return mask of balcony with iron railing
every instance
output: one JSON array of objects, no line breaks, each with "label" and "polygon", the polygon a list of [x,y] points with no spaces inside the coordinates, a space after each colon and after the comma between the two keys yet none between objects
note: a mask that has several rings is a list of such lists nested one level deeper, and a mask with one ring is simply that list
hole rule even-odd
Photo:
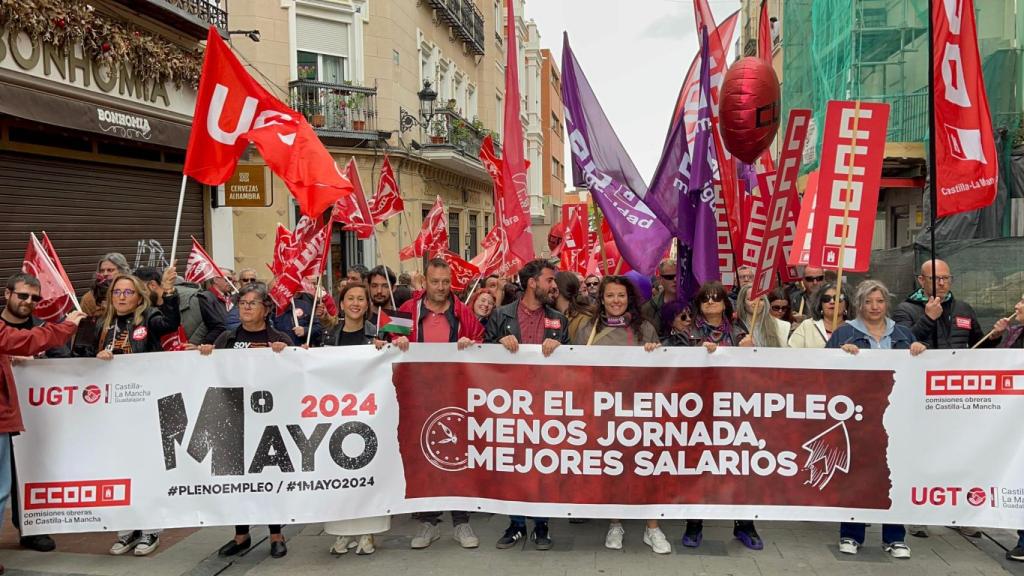
[{"label": "balcony with iron railing", "polygon": [[422,155],[427,159],[455,172],[484,181],[489,181],[489,176],[479,158],[481,146],[485,137],[490,133],[496,153],[500,156],[501,144],[498,135],[485,129],[479,121],[471,122],[453,110],[444,109],[436,112],[425,122],[420,125],[422,143],[420,147]]},{"label": "balcony with iron railing", "polygon": [[376,98],[377,90],[373,88],[343,84],[337,84],[306,80],[297,80],[289,83],[289,102],[291,107],[302,114],[321,138],[372,140],[378,138],[376,122],[377,115]]},{"label": "balcony with iron railing", "polygon": [[472,0],[427,0],[427,4],[436,11],[438,18],[452,28],[456,37],[466,43],[470,53],[477,55],[483,55],[485,51],[483,16]]},{"label": "balcony with iron railing", "polygon": [[910,94],[870,96],[861,96],[860,100],[867,102],[877,102],[888,103],[890,107],[889,125],[887,136],[887,142],[927,142],[929,130],[928,99],[927,90]]},{"label": "balcony with iron railing", "polygon": [[221,31],[222,36],[227,33],[228,21],[228,13],[226,9],[226,0],[120,0],[120,3],[156,20],[170,25],[181,32],[186,33],[195,38],[205,38],[210,25],[214,26]]}]

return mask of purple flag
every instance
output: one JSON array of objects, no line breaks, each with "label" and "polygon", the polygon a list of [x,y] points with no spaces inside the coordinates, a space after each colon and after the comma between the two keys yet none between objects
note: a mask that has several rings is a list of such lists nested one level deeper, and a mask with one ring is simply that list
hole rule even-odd
[{"label": "purple flag", "polygon": [[675,236],[679,236],[678,214],[680,197],[686,190],[690,179],[691,162],[687,142],[685,117],[681,114],[676,117],[671,126],[661,158],[655,172],[652,183],[644,200],[658,217]]},{"label": "purple flag", "polygon": [[[712,134],[711,120],[709,58],[702,58],[700,77],[701,94],[689,182],[678,203],[678,249],[677,292],[681,301],[690,302],[702,283],[720,280],[715,209],[714,169],[717,165]],[[708,35],[706,27],[702,27],[702,54],[708,54]]]},{"label": "purple flag", "polygon": [[632,268],[644,274],[653,275],[660,259],[671,241],[672,234],[643,200],[647,190],[635,167],[614,132],[572,52],[565,33],[562,59],[563,81],[562,92],[566,121],[574,164],[574,178],[579,177],[578,183],[586,186],[597,202],[609,225],[619,251]]}]

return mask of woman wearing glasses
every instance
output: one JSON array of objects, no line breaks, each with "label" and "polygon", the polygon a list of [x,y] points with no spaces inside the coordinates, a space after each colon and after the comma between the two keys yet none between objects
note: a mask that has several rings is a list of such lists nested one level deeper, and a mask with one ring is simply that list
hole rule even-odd
[{"label": "woman wearing glasses", "polygon": [[[793,332],[789,340],[789,346],[795,348],[824,348],[828,340],[836,329],[852,317],[851,312],[847,305],[849,298],[846,284],[837,299],[837,286],[832,283],[826,283],[820,289],[811,307],[812,317],[802,322]],[[838,305],[838,321],[834,323]]]},{"label": "woman wearing glasses", "polygon": [[791,328],[795,329],[797,325],[793,320],[792,311],[788,298],[784,289],[780,287],[775,287],[767,296],[770,304],[769,311],[771,315],[777,319],[790,324]]},{"label": "woman wearing glasses", "polygon": [[[719,346],[739,346],[746,336],[746,332],[740,324],[731,321],[733,311],[727,292],[722,284],[716,281],[704,284],[699,290],[695,299],[697,305],[693,328],[690,332],[693,345],[703,345],[709,353],[715,352]],[[754,550],[763,550],[763,543],[752,521],[746,520],[735,520],[733,534],[748,548]],[[703,520],[688,520],[682,542],[685,547],[695,548],[700,546],[702,542]]]},{"label": "woman wearing glasses", "polygon": [[[249,283],[241,287],[237,295],[237,306],[241,323],[239,327],[223,331],[213,345],[205,344],[199,346],[200,355],[211,355],[214,349],[232,349],[269,348],[278,353],[284,350],[291,342],[291,337],[269,325],[267,319],[271,309],[271,301],[265,286],[260,283]],[[235,527],[236,534],[234,539],[223,545],[217,553],[222,557],[233,556],[249,548],[251,544],[248,525],[239,525]],[[272,558],[280,558],[288,553],[280,525],[269,525]]]},{"label": "woman wearing glasses", "polygon": [[[175,272],[170,266],[161,279],[165,306],[158,308],[150,306],[149,291],[140,279],[131,275],[119,275],[114,278],[107,295],[107,306],[97,340],[100,349],[95,357],[109,361],[118,355],[163,351],[159,338],[178,329],[180,318],[174,286]],[[118,532],[118,538],[109,551],[112,555],[122,555],[134,550],[134,556],[150,555],[159,545],[160,530],[127,530]]]},{"label": "woman wearing glasses", "polygon": [[660,334],[666,334],[661,341],[664,346],[687,346],[700,345],[700,341],[693,338],[692,334],[693,322],[693,314],[691,308],[678,300],[664,304],[661,310],[661,327]]},{"label": "woman wearing glasses", "polygon": [[770,304],[767,295],[753,300],[749,299],[752,285],[745,285],[739,291],[737,297],[737,322],[747,334],[741,341],[739,345],[744,346],[769,347],[786,347],[788,342],[790,327],[789,323],[778,319],[772,314],[768,313]]}]

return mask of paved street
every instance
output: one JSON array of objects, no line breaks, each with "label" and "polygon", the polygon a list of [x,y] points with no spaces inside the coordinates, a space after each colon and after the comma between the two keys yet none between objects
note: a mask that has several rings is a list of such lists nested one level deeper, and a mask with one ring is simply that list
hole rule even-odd
[{"label": "paved street", "polygon": [[798,522],[765,522],[758,525],[767,545],[762,552],[750,552],[731,537],[731,522],[706,522],[704,545],[698,551],[684,550],[678,542],[682,529],[680,521],[665,525],[674,547],[674,555],[657,556],[641,543],[642,521],[626,521],[626,545],[624,551],[611,551],[602,547],[606,523],[598,520],[573,526],[564,520],[553,520],[554,550],[539,553],[530,546],[500,552],[492,545],[506,526],[506,517],[474,513],[472,523],[482,541],[478,550],[462,550],[450,537],[451,525],[443,525],[442,538],[425,551],[409,550],[409,541],[417,525],[407,517],[393,519],[393,531],[378,538],[375,555],[333,557],[327,552],[334,538],[323,533],[320,525],[285,527],[289,542],[289,556],[278,560],[270,559],[265,527],[253,530],[256,545],[245,555],[233,560],[219,559],[215,550],[233,534],[231,527],[168,531],[160,548],[151,558],[114,557],[105,553],[114,536],[107,534],[57,536],[58,551],[45,554],[17,549],[14,533],[7,523],[0,547],[0,559],[11,576],[85,575],[210,576],[251,576],[289,574],[312,576],[354,573],[363,576],[411,574],[418,576],[456,574],[621,575],[825,575],[829,576],[883,574],[916,575],[1024,575],[1024,564],[1006,562],[1002,546],[1012,546],[1016,533],[997,529],[981,539],[968,539],[950,529],[933,527],[930,539],[909,538],[914,557],[908,561],[893,561],[880,550],[878,526],[869,528],[867,544],[856,557],[841,556],[836,548],[837,526]]}]

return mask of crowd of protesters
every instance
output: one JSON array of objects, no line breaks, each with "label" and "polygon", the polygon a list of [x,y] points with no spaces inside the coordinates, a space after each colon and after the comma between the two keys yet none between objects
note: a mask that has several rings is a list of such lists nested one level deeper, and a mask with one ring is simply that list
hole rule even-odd
[{"label": "crowd of protesters", "polygon": [[[821,269],[805,268],[800,281],[751,299],[753,269],[740,267],[735,288],[714,281],[701,286],[690,303],[677,297],[675,260],[662,260],[653,279],[631,275],[576,275],[540,259],[526,264],[514,279],[482,277],[459,295],[452,290],[452,272],[443,259],[430,259],[422,273],[396,273],[385,266],[349,268],[334,293],[318,292],[314,278],[285,310],[278,310],[269,295],[273,283],[261,280],[256,269],[246,268],[198,286],[182,282],[173,266],[130,270],[123,254],[109,253],[98,261],[94,285],[81,298],[81,312],[70,312],[62,322],[43,323],[32,314],[41,299],[39,280],[27,274],[15,274],[7,280],[0,326],[0,510],[10,495],[16,509],[12,437],[24,430],[11,366],[34,357],[92,357],[115,362],[118,355],[194,349],[205,356],[229,349],[270,348],[278,353],[289,346],[392,346],[404,352],[418,343],[455,343],[460,351],[480,342],[500,346],[515,354],[523,344],[536,344],[547,357],[562,345],[595,346],[702,347],[712,354],[721,346],[817,348],[837,348],[856,355],[862,348],[906,350],[916,356],[929,348],[1024,347],[1024,298],[1015,308],[1015,317],[997,321],[987,338],[972,307],[952,295],[953,275],[945,261],[925,262],[917,278],[919,289],[893,308],[888,287],[869,279],[854,288],[838,284]],[[327,522],[324,532],[337,536],[331,554],[372,554],[375,550],[374,536],[390,529],[390,517]],[[513,515],[496,546],[506,550],[528,539],[539,550],[551,549],[553,542],[548,519]],[[160,546],[160,530],[142,528],[119,533],[109,553],[145,556]],[[424,549],[441,537],[442,511],[415,513],[420,524],[410,547]],[[905,526],[885,524],[882,530],[883,547],[893,558],[910,558]],[[450,511],[454,539],[465,549],[479,546],[467,511]],[[864,524],[841,523],[839,552],[855,555],[866,537]],[[658,554],[671,553],[672,545],[656,519],[647,520],[641,541]],[[765,546],[751,519],[737,519],[733,533],[748,549],[759,550]],[[236,526],[236,536],[219,549],[220,556],[235,556],[252,546],[248,526]],[[689,519],[681,539],[683,547],[702,546],[702,520]],[[620,520],[610,520],[604,546],[621,550],[626,533]],[[44,535],[20,538],[21,546],[45,552],[56,548],[53,539]],[[270,526],[272,557],[288,554],[280,526]],[[1016,547],[1006,556],[1024,562],[1024,530]],[[408,320],[404,330],[387,330],[396,317]],[[927,527],[910,526],[910,535],[928,537]],[[968,536],[981,535],[976,528],[960,528]]]}]

